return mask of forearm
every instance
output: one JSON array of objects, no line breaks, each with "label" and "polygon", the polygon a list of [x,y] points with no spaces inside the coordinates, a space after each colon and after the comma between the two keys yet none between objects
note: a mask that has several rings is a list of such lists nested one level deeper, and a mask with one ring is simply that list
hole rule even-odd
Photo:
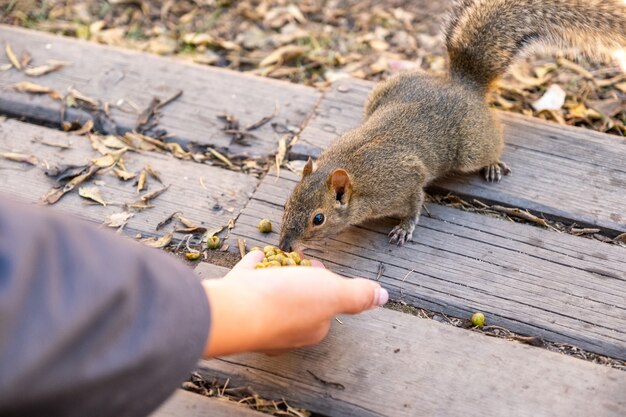
[{"label": "forearm", "polygon": [[33,208],[8,204],[0,199],[0,268],[0,414],[86,416],[112,415],[121,416],[143,416],[160,403],[183,380],[203,351],[209,327],[209,309],[205,293],[193,273],[173,258],[80,222],[63,220]]}]

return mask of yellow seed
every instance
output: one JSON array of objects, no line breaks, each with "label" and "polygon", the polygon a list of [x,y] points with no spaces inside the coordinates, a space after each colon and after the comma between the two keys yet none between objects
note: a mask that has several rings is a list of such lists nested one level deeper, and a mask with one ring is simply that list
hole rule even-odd
[{"label": "yellow seed", "polygon": [[272,230],[272,225],[270,220],[268,219],[262,219],[258,224],[258,228],[261,233],[270,233]]},{"label": "yellow seed", "polygon": [[267,257],[264,257],[262,261],[263,262],[268,262],[269,261]]},{"label": "yellow seed", "polygon": [[207,239],[207,247],[212,250],[219,249],[221,246],[220,238],[216,236],[212,236]]},{"label": "yellow seed", "polygon": [[282,261],[282,265],[285,266],[295,266],[298,264],[291,258],[284,258]]},{"label": "yellow seed", "polygon": [[200,253],[198,252],[189,252],[185,254],[185,255],[188,260],[194,261],[199,259],[200,257]]},{"label": "yellow seed", "polygon": [[267,267],[280,267],[282,266],[280,262],[275,260],[273,261],[268,262]]},{"label": "yellow seed", "polygon": [[280,253],[276,255],[275,254],[274,260],[278,261],[282,263],[285,258],[286,260],[287,256],[284,254]]},{"label": "yellow seed", "polygon": [[266,253],[265,251],[265,256],[267,257],[271,256],[275,256],[277,253],[274,251],[267,251]]},{"label": "yellow seed", "polygon": [[477,312],[478,313],[474,313],[471,318],[471,321],[474,326],[480,327],[484,326],[485,322],[485,317],[483,313]]},{"label": "yellow seed", "polygon": [[268,255],[270,256],[266,256],[267,262],[275,261],[277,255]]},{"label": "yellow seed", "polygon": [[249,250],[252,251],[256,251],[254,250],[263,251],[263,249],[259,247],[255,246],[256,247],[253,247]]},{"label": "yellow seed", "polygon": [[275,252],[276,248],[275,247],[271,245],[268,245],[263,248],[263,250],[264,252],[273,251]]},{"label": "yellow seed", "polygon": [[261,269],[266,268],[266,264],[265,262],[261,262],[256,264],[255,269]]},{"label": "yellow seed", "polygon": [[301,266],[312,266],[312,264],[310,260],[306,259],[302,259],[299,264]]},{"label": "yellow seed", "polygon": [[291,252],[288,254],[289,258],[290,258],[294,260],[296,264],[299,264],[301,262],[301,258],[299,254],[296,252]]}]

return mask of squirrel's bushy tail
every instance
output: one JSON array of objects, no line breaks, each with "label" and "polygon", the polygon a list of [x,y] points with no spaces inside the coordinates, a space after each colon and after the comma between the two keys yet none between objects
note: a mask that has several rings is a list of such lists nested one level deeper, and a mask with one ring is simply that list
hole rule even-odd
[{"label": "squirrel's bushy tail", "polygon": [[626,0],[459,0],[453,9],[448,24],[446,34],[446,43],[450,59],[450,70],[453,77],[459,77],[471,81],[480,88],[487,88],[505,72],[517,55],[533,45],[544,45],[566,50],[574,50],[595,58],[601,57],[612,50],[626,47]]}]

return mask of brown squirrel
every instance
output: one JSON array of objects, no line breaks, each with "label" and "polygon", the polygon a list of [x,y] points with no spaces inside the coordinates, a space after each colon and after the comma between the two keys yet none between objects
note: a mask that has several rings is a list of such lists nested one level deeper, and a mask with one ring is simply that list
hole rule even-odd
[{"label": "brown squirrel", "polygon": [[350,225],[374,218],[400,216],[400,222],[390,233],[390,243],[401,245],[412,238],[424,200],[424,187],[432,181],[453,172],[469,173],[482,170],[487,181],[497,181],[512,171],[499,159],[504,145],[500,126],[487,105],[486,98],[491,86],[508,68],[517,56],[536,44],[575,49],[594,58],[613,49],[626,46],[626,0],[460,0],[454,6],[448,22],[445,39],[450,61],[449,73],[445,76],[435,76],[420,72],[402,73],[378,84],[369,97],[362,126],[347,132],[326,149],[315,164],[310,159],[303,169],[303,175],[286,204],[280,238],[280,248],[291,251],[306,241],[322,239],[336,234]]}]

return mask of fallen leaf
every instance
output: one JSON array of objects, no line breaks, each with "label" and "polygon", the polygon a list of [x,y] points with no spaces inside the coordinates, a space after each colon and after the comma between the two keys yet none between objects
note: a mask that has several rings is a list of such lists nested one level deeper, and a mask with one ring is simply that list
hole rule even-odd
[{"label": "fallen leaf", "polygon": [[23,82],[16,83],[13,87],[16,91],[21,92],[36,94],[49,94],[55,91],[49,87],[44,86],[29,82],[25,81]]},{"label": "fallen leaf", "polygon": [[140,173],[137,182],[137,192],[140,192],[145,189],[147,177],[147,173],[145,169],[143,169]]},{"label": "fallen leaf", "polygon": [[532,103],[532,107],[538,112],[546,110],[557,110],[561,109],[565,101],[566,95],[565,91],[561,87],[556,84],[552,84],[546,91],[542,97],[538,100]]},{"label": "fallen leaf", "polygon": [[49,60],[46,64],[40,66],[28,68],[24,70],[25,74],[32,77],[38,77],[58,70],[62,68],[68,64],[68,63],[60,61],[53,60]]},{"label": "fallen leaf", "polygon": [[280,174],[280,167],[281,167],[285,157],[286,156],[287,148],[286,140],[287,136],[283,135],[279,140],[278,145],[278,149],[275,158],[277,173],[277,179],[279,178]]},{"label": "fallen leaf", "polygon": [[170,232],[160,238],[147,238],[140,241],[148,246],[155,248],[162,248],[168,245],[171,241],[173,237],[173,233]]},{"label": "fallen leaf", "polygon": [[198,227],[195,223],[179,214],[177,217],[178,219],[185,227],[190,228],[194,228]]},{"label": "fallen leaf", "polygon": [[140,201],[146,202],[150,201],[157,197],[169,189],[170,185],[167,186],[162,188],[146,194],[140,197]]},{"label": "fallen leaf", "polygon": [[84,170],[78,175],[74,177],[62,187],[55,187],[50,190],[40,199],[43,204],[48,204],[50,205],[55,203],[67,193],[73,190],[74,188],[93,176],[93,175],[101,168],[93,164],[91,164]]},{"label": "fallen leaf", "polygon": [[212,148],[208,148],[209,152],[214,156],[226,164],[228,167],[233,168],[234,166],[230,160],[222,154]]},{"label": "fallen leaf", "polygon": [[80,187],[78,192],[81,197],[85,198],[90,199],[104,206],[107,205],[101,195],[99,187],[94,186],[92,187]]},{"label": "fallen leaf", "polygon": [[124,148],[119,150],[111,152],[99,158],[92,160],[93,164],[99,167],[104,168],[110,167],[119,161],[122,155],[126,152],[127,148]]},{"label": "fallen leaf", "polygon": [[3,72],[8,70],[14,67],[13,66],[13,65],[9,63],[10,64],[6,64],[0,65],[0,71]]},{"label": "fallen leaf", "polygon": [[13,51],[9,43],[6,43],[5,47],[5,51],[8,58],[11,63],[16,69],[21,70],[22,68],[20,63],[17,57]]},{"label": "fallen leaf", "polygon": [[107,135],[104,140],[101,141],[103,145],[109,148],[116,149],[121,149],[126,147],[130,145],[131,144],[126,143],[117,137],[113,135]]},{"label": "fallen leaf", "polygon": [[300,56],[306,51],[303,47],[295,45],[285,45],[275,50],[266,57],[259,63],[259,67],[266,67],[275,64],[281,64],[285,62]]},{"label": "fallen leaf", "polygon": [[156,180],[160,183],[163,184],[163,182],[160,176],[160,173],[154,169],[151,165],[152,164],[146,164],[144,168],[147,173]]},{"label": "fallen leaf", "polygon": [[120,212],[112,214],[106,218],[104,224],[109,227],[115,228],[124,226],[128,221],[128,220],[134,216],[134,213],[128,212]]},{"label": "fallen leaf", "polygon": [[622,82],[615,85],[615,87],[619,90],[625,93],[626,93],[626,82]]},{"label": "fallen leaf", "polygon": [[74,134],[79,135],[84,135],[90,132],[93,128],[94,127],[94,123],[92,119],[89,119],[81,128],[73,132]]},{"label": "fallen leaf", "polygon": [[69,87],[68,90],[69,95],[75,99],[75,100],[79,100],[84,102],[92,106],[93,107],[97,108],[101,107],[99,101],[88,96],[75,89],[74,87]]},{"label": "fallen leaf", "polygon": [[137,176],[137,174],[128,172],[128,171],[119,168],[115,168],[114,167],[113,172],[120,180],[125,181],[131,180]]},{"label": "fallen leaf", "polygon": [[181,212],[177,212],[179,211],[173,213],[164,220],[158,223],[156,227],[156,229],[157,231],[171,222],[176,216],[181,214]]},{"label": "fallen leaf", "polygon": [[2,152],[0,155],[2,158],[16,162],[24,162],[34,166],[38,165],[38,158],[33,155],[29,155],[25,154],[10,152]]}]

